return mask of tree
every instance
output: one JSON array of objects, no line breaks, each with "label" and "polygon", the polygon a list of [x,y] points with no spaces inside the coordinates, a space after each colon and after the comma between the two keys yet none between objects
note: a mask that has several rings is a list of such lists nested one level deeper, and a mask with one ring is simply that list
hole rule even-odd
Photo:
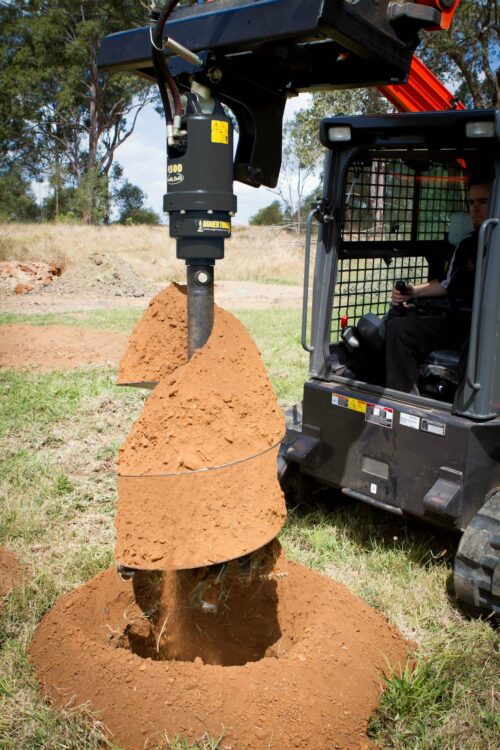
[{"label": "tree", "polygon": [[283,213],[280,201],[276,200],[269,205],[258,210],[249,220],[249,224],[257,226],[268,225],[279,225],[284,223],[286,219]]},{"label": "tree", "polygon": [[441,80],[450,88],[454,90],[466,106],[481,108],[500,107],[500,12],[497,0],[461,0],[449,31],[440,33],[423,33],[422,48],[417,50],[422,59]]},{"label": "tree", "polygon": [[119,212],[117,223],[124,224],[160,224],[160,216],[150,208],[143,206],[146,196],[143,190],[139,186],[132,184],[129,180],[125,180],[113,194],[113,200]]},{"label": "tree", "polygon": [[37,221],[40,217],[40,212],[30,185],[29,181],[25,179],[20,168],[15,165],[0,174],[0,221],[28,222]]},{"label": "tree", "polygon": [[102,177],[109,174],[117,148],[133,131],[138,114],[147,101],[155,97],[148,84],[138,78],[126,75],[110,76],[97,69],[97,56],[101,39],[105,35],[146,21],[147,15],[144,6],[136,0],[86,0],[77,4],[72,0],[27,0],[14,4],[1,4],[0,9],[0,22],[3,32],[0,47],[0,72],[2,76],[2,89],[0,93],[0,152],[7,161],[21,163],[26,173],[50,176],[56,196],[68,175],[83,192],[81,207],[83,221],[90,222],[95,215],[94,199]]},{"label": "tree", "polygon": [[326,92],[313,93],[311,104],[297,113],[291,124],[290,132],[299,162],[305,166],[312,165],[316,168],[324,157],[325,152],[319,140],[319,124],[324,117],[341,114],[351,115],[388,112],[392,110],[391,106],[375,88],[366,88]]}]

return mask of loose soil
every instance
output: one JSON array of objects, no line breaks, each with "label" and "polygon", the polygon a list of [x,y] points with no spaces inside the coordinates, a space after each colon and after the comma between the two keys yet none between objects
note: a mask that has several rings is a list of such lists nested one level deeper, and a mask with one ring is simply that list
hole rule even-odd
[{"label": "loose soil", "polygon": [[62,325],[34,326],[23,324],[7,324],[0,327],[0,367],[8,368],[27,369],[40,372],[47,372],[53,370],[67,370],[88,365],[105,365],[116,366],[121,359],[127,343],[127,335]]},{"label": "loose soil", "polygon": [[124,259],[104,253],[93,253],[79,259],[79,262],[63,268],[61,264],[53,262],[30,261],[24,262],[15,260],[0,262],[0,297],[8,297],[20,294],[34,298],[83,293],[104,293],[109,297],[144,297],[150,295],[154,287],[138,275]]},{"label": "loose soil", "polygon": [[[284,419],[257,348],[243,325],[227,311],[216,315],[213,332],[206,345],[195,353],[190,361],[159,382],[132,428],[118,456],[119,498],[115,521],[117,536],[115,556],[122,565],[157,569],[197,567],[238,557],[261,547],[278,533],[285,521],[285,503],[276,478],[276,453],[285,428]],[[132,362],[127,378],[135,378],[142,361],[137,355],[148,350],[152,340],[153,363],[161,360],[161,334],[155,331],[163,326],[149,308],[136,328],[131,358],[127,353],[124,359]],[[186,343],[186,326],[169,326],[166,350],[180,355],[177,361],[170,361],[171,368],[182,361]],[[183,297],[182,290],[174,289],[167,297]],[[161,302],[157,299],[152,311],[157,312]]]},{"label": "loose soil", "polygon": [[23,572],[23,567],[15,554],[0,546],[0,616],[1,614],[7,597],[16,584],[21,580]]},{"label": "loose soil", "polygon": [[[185,364],[185,325],[168,325],[167,366],[155,364],[159,382],[132,428],[119,456],[116,559],[136,571],[132,581],[122,581],[113,567],[75,591],[61,598],[38,626],[29,652],[44,690],[56,705],[85,704],[95,711],[115,743],[127,750],[167,747],[177,735],[194,740],[207,732],[215,738],[223,734],[222,746],[228,750],[360,750],[373,747],[366,736],[367,721],[379,698],[383,673],[404,663],[410,646],[385,619],[334,581],[286,560],[274,538],[285,521],[284,499],[276,477],[276,455],[285,424],[256,346],[241,323],[229,313],[216,315],[213,332],[206,345]],[[128,359],[134,379],[145,358],[139,355],[154,345],[154,355],[148,366],[162,353],[166,315],[157,321],[163,300],[183,294],[174,288],[155,301],[135,330],[135,341]]]},{"label": "loose soil", "polygon": [[44,288],[50,286],[56,277],[60,276],[62,270],[60,266],[54,263],[48,263],[36,261],[25,262],[17,261],[0,261],[0,289],[4,291],[11,292],[15,294],[26,294],[38,289]]},{"label": "loose soil", "polygon": [[[187,363],[187,286],[173,283],[161,290],[150,302],[148,307],[135,326],[129,338],[128,345],[120,364],[117,380],[118,385],[136,384],[155,384],[169,376],[179,367]],[[226,325],[225,320],[230,314],[217,305],[214,305],[215,326]]]},{"label": "loose soil", "polygon": [[31,646],[31,657],[46,691],[56,705],[89,703],[111,735],[115,743],[127,750],[154,748],[179,735],[194,740],[207,732],[216,737],[223,733],[222,747],[234,750],[359,750],[373,747],[366,736],[367,720],[379,701],[382,674],[392,665],[395,669],[407,659],[409,645],[383,617],[337,583],[306,568],[280,558],[275,569],[264,573],[261,581],[248,585],[243,580],[234,583],[215,615],[185,606],[190,592],[182,576],[148,579],[144,572],[129,582],[122,581],[111,568],[74,592],[60,598],[38,628]]},{"label": "loose soil", "polygon": [[187,307],[186,286],[171,284],[157,294],[150,302],[148,307],[135,326],[129,338],[128,345],[120,364],[117,380],[117,384],[121,385],[143,383],[156,383],[169,375],[179,367],[187,362]]}]

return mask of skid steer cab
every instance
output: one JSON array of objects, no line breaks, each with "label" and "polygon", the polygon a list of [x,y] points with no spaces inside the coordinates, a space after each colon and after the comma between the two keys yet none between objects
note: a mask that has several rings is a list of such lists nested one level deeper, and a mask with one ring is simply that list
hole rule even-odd
[{"label": "skid steer cab", "polygon": [[[455,590],[460,601],[475,613],[500,611],[500,226],[500,110],[462,111],[328,118],[321,122],[320,139],[327,150],[323,194],[308,219],[302,331],[302,344],[310,354],[309,377],[304,386],[303,401],[288,412],[286,436],[281,447],[278,470],[281,484],[292,505],[305,500],[313,485],[339,488],[344,495],[399,515],[414,516],[435,525],[463,532],[455,563]],[[412,393],[387,388],[388,370],[396,364],[389,359],[386,336],[393,317],[446,319],[452,306],[466,333],[460,343],[453,330],[448,338],[418,361],[417,384]],[[468,299],[450,301],[449,295],[410,298],[398,306],[390,302],[395,285],[402,292],[427,282],[445,280],[456,248],[472,230],[477,246],[467,260],[471,293]],[[489,199],[479,226],[473,226],[468,209],[469,185],[487,182]],[[308,297],[312,227],[318,225],[311,304]]]}]

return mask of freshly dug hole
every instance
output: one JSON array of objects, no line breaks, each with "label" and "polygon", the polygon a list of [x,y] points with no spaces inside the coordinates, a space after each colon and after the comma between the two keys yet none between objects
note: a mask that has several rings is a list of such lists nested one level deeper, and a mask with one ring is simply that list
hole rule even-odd
[{"label": "freshly dug hole", "polygon": [[157,660],[193,661],[198,658],[204,663],[225,666],[241,665],[278,654],[272,647],[280,641],[280,648],[287,648],[290,639],[295,640],[296,635],[294,627],[287,628],[287,633],[282,633],[278,621],[277,579],[288,576],[286,565],[280,557],[281,547],[275,540],[253,556],[254,570],[244,569],[238,560],[219,566],[212,572],[207,568],[195,570],[163,573],[144,571],[137,571],[134,576],[133,585],[135,600],[141,612],[126,627],[119,645],[142,657]]},{"label": "freshly dug hole", "polygon": [[[144,654],[153,654],[170,601],[164,588],[148,585],[141,595],[139,578],[135,584],[121,581],[113,568],[59,600],[38,627],[29,652],[45,691],[56,705],[88,702],[112,735],[113,741],[125,750],[138,750],[155,745],[165,731],[170,738],[180,735],[192,740],[207,731],[214,736],[224,735],[224,745],[241,750],[289,750],[296,747],[305,750],[361,750],[372,746],[365,736],[368,718],[379,701],[382,673],[406,661],[409,645],[385,619],[338,583],[292,562],[279,562],[280,576],[271,577],[269,587],[236,591],[228,597],[229,608],[214,615],[180,611],[179,620],[168,621],[159,640],[159,654],[171,660],[140,658],[138,643],[148,644]],[[254,628],[261,635],[245,645],[244,641]],[[245,612],[252,618],[247,629],[244,620]]]}]

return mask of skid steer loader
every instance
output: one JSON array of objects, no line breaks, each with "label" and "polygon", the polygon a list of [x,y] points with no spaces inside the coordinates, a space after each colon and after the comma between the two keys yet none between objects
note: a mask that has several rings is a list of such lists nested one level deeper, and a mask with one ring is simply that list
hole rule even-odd
[{"label": "skid steer loader", "polygon": [[[455,562],[454,580],[457,598],[475,612],[500,612],[500,228],[500,111],[461,111],[327,118],[321,122],[320,139],[327,150],[323,194],[308,217],[302,334],[302,345],[310,353],[309,378],[304,385],[303,400],[287,414],[287,434],[279,453],[279,479],[292,504],[305,500],[312,485],[338,488],[344,495],[399,515],[411,516],[463,533]],[[386,388],[384,330],[390,315],[444,316],[449,302],[442,298],[419,298],[405,308],[391,305],[391,290],[395,285],[416,284],[444,277],[455,246],[472,228],[466,207],[468,182],[478,169],[492,185],[488,215],[479,232],[472,310],[464,310],[472,319],[465,371],[459,367],[460,352],[447,349],[434,351],[420,364],[418,396]],[[316,221],[318,229],[310,319],[308,293],[312,227]]]}]

